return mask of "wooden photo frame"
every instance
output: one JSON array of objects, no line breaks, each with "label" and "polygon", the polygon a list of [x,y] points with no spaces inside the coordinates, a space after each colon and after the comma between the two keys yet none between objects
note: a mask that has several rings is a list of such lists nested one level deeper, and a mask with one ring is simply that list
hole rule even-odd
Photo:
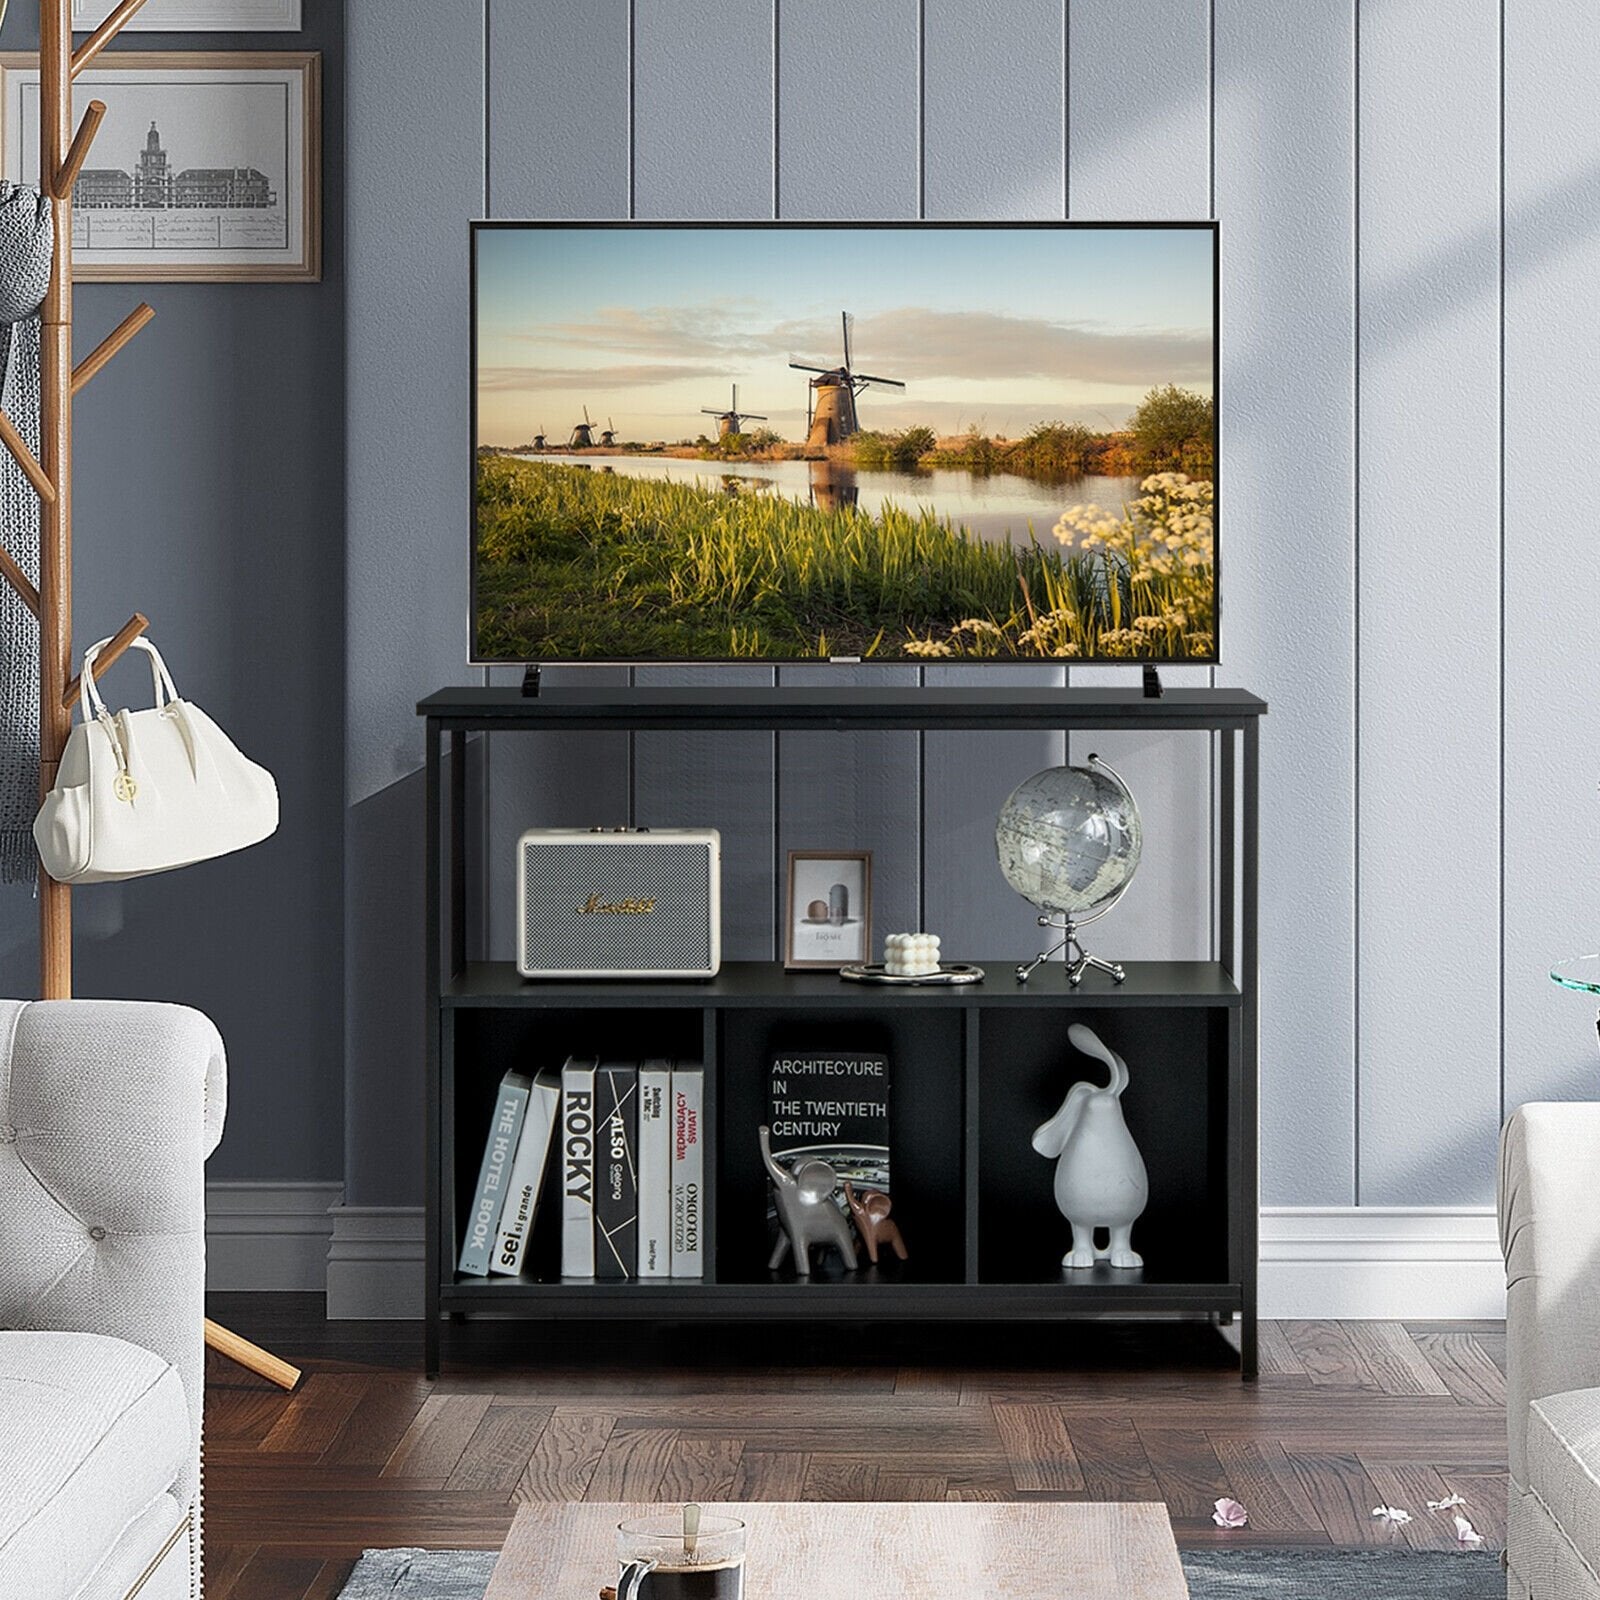
[{"label": "wooden photo frame", "polygon": [[785,911],[785,969],[837,970],[845,966],[872,961],[871,908],[872,853],[868,851],[789,851]]},{"label": "wooden photo frame", "polygon": [[[150,0],[122,24],[125,30],[164,32],[203,31],[245,32],[274,31],[299,31],[302,26],[302,0]],[[72,0],[72,22],[75,30],[90,30],[99,27],[114,8],[115,0]]]},{"label": "wooden photo frame", "polygon": [[[74,189],[73,231],[74,278],[78,281],[316,281],[321,272],[321,57],[317,52],[119,52],[101,55],[74,82],[74,124],[92,99],[105,103],[106,115]],[[0,53],[0,174],[17,183],[38,184],[39,69],[33,54]]]}]

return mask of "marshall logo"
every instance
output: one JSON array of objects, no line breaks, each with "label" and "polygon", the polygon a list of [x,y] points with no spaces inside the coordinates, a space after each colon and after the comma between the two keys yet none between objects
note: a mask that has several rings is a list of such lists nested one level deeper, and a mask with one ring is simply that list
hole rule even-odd
[{"label": "marshall logo", "polygon": [[647,914],[653,911],[656,905],[656,898],[640,899],[633,898],[614,901],[604,901],[596,894],[592,894],[586,902],[578,908],[579,914],[588,915],[615,914]]}]

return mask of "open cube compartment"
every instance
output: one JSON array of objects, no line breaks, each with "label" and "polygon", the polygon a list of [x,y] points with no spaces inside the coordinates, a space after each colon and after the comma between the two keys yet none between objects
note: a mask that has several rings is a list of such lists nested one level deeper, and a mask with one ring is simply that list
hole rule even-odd
[{"label": "open cube compartment", "polygon": [[[978,1278],[983,1283],[1116,1286],[1227,1283],[1230,1279],[1228,1243],[1231,1235],[1229,1137],[1230,1015],[1226,1008],[1072,1009],[987,1008],[981,1015],[979,1062]],[[1067,1031],[1072,1022],[1081,1020],[1128,1063],[1130,1083],[1121,1100],[1125,1121],[1144,1159],[1150,1185],[1149,1204],[1133,1230],[1133,1248],[1144,1257],[1144,1269],[1064,1269],[1060,1263],[1069,1246],[1070,1230],[1054,1200],[1055,1159],[1038,1155],[1030,1144],[1035,1129],[1055,1115],[1071,1086],[1084,1078],[1104,1085],[1108,1070],[1070,1044]]]}]

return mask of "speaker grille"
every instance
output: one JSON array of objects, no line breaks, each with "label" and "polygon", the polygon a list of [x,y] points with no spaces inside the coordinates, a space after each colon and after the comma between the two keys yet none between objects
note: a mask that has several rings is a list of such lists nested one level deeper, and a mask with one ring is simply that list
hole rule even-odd
[{"label": "speaker grille", "polygon": [[[619,843],[529,843],[523,845],[522,869],[524,874],[523,968],[536,971],[592,970],[649,971],[701,970],[710,967],[710,850],[705,844],[631,841]],[[655,905],[649,913],[581,913],[592,897],[603,903],[654,899]]]}]

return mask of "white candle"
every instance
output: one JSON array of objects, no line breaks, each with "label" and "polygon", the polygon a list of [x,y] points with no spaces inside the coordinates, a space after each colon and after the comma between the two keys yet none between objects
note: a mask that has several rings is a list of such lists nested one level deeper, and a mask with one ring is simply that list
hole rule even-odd
[{"label": "white candle", "polygon": [[884,964],[886,972],[892,976],[926,976],[940,971],[940,937],[926,933],[916,932],[889,934],[884,940]]}]

